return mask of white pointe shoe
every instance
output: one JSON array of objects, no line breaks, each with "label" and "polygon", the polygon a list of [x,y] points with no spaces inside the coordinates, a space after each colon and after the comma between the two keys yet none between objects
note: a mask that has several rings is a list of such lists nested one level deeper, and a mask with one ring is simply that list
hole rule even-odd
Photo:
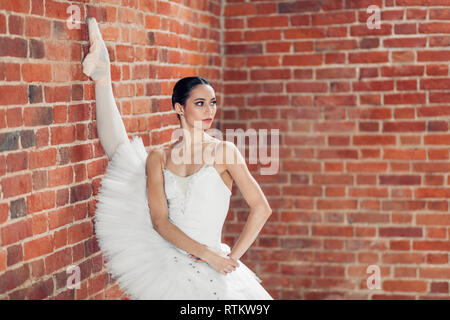
[{"label": "white pointe shoe", "polygon": [[95,18],[91,17],[92,18],[87,18],[86,22],[88,27],[90,46],[89,53],[84,59],[82,63],[83,69],[83,73],[88,76],[92,78],[95,82],[96,86],[105,86],[109,84],[111,79],[110,74],[110,64],[109,55],[98,26],[98,24]]}]

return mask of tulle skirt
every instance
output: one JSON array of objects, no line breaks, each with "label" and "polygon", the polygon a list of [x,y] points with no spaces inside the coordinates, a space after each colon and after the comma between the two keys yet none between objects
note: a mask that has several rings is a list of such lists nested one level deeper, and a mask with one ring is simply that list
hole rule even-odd
[{"label": "tulle skirt", "polygon": [[[147,154],[141,138],[136,136],[132,140],[119,145],[108,165],[97,198],[98,202],[94,220],[96,236],[104,256],[107,269],[123,290],[133,299],[158,300],[158,299],[173,300],[269,300],[273,299],[261,284],[261,279],[238,259],[239,267],[234,271],[225,275],[216,271],[204,262],[196,262],[156,232],[152,225],[148,204],[145,167]],[[228,253],[231,247],[222,242],[221,249]]]}]

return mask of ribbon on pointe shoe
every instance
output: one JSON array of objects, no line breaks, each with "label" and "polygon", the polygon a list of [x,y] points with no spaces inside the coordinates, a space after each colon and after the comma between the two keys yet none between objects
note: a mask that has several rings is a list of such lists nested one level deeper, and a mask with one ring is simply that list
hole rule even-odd
[{"label": "ribbon on pointe shoe", "polygon": [[91,17],[87,19],[86,23],[88,27],[89,35],[90,47],[88,55],[85,58],[82,63],[83,67],[83,73],[92,78],[95,82],[95,86],[106,86],[111,83],[110,66],[109,55],[105,44],[102,38],[98,24],[95,18]]}]

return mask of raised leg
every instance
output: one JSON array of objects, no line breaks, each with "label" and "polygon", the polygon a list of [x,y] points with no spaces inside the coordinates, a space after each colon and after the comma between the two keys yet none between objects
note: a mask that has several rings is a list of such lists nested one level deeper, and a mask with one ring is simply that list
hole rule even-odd
[{"label": "raised leg", "polygon": [[89,53],[82,62],[83,68],[83,73],[92,78],[95,83],[96,111],[98,135],[102,146],[109,159],[111,159],[117,147],[123,142],[130,143],[128,137],[113,95],[111,80],[109,55],[105,44],[102,38],[97,22],[95,18],[88,18],[87,22],[89,33],[90,49]]}]

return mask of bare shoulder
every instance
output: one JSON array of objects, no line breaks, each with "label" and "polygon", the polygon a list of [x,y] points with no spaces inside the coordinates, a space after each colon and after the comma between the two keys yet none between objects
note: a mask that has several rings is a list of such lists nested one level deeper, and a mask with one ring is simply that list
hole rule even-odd
[{"label": "bare shoulder", "polygon": [[146,163],[146,167],[153,169],[155,169],[159,167],[162,168],[163,161],[164,157],[164,151],[162,147],[157,147],[150,149],[150,150],[147,157]]},{"label": "bare shoulder", "polygon": [[242,164],[245,164],[245,161],[236,145],[233,142],[229,141],[218,140],[217,153],[217,155],[223,162],[229,169],[230,165]]}]

